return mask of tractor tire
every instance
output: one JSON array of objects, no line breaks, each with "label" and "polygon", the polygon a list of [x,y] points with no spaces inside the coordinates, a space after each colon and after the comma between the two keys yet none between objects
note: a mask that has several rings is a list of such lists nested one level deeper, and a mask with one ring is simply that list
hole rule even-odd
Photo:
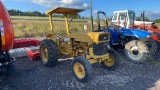
[{"label": "tractor tire", "polygon": [[45,39],[41,41],[40,46],[40,54],[41,60],[43,64],[44,65],[48,67],[50,67],[55,66],[58,62],[58,53],[57,48],[55,44],[52,40]]},{"label": "tractor tire", "polygon": [[149,54],[151,57],[155,55],[158,49],[158,47],[156,41],[155,42],[152,38],[151,41],[150,39],[148,44],[146,44],[148,48],[149,52]]},{"label": "tractor tire", "polygon": [[92,78],[93,73],[92,66],[87,59],[81,56],[79,56],[75,58],[72,63],[72,70],[73,74],[77,81],[81,82],[82,83],[90,81]]},{"label": "tractor tire", "polygon": [[156,41],[158,51],[160,48],[160,42],[158,42]]},{"label": "tractor tire", "polygon": [[149,55],[148,46],[147,48],[146,44],[141,41],[137,40],[133,40],[129,42],[125,45],[125,52],[126,56],[130,59],[129,60],[135,63],[142,63],[146,60],[148,59]]},{"label": "tractor tire", "polygon": [[3,60],[7,60],[7,62],[3,62],[3,63],[7,63],[8,61],[8,64],[3,66],[0,66],[0,74],[12,75],[16,73],[16,69],[14,63],[11,63],[12,57],[10,57],[10,55],[7,51],[6,54],[5,54],[3,59],[1,60],[5,59]]},{"label": "tractor tire", "polygon": [[115,70],[119,64],[120,59],[119,54],[115,51],[111,49],[108,49],[109,56],[109,60],[105,60],[101,63],[104,67],[105,68],[109,70]]},{"label": "tractor tire", "polygon": [[115,70],[119,64],[120,59],[119,54],[115,51],[111,49],[108,49],[109,56],[109,60],[105,60],[101,63],[104,67],[105,68],[109,70]]}]

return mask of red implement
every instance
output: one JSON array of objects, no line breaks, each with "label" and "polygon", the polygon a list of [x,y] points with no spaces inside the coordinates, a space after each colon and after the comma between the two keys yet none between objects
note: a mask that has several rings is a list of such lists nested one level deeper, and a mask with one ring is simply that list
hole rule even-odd
[{"label": "red implement", "polygon": [[28,47],[33,46],[38,46],[40,44],[40,40],[32,39],[16,39],[18,40],[14,40],[14,42],[13,49],[18,48]]},{"label": "red implement", "polygon": [[7,52],[12,48],[14,39],[14,32],[12,27],[12,23],[11,22],[10,17],[7,10],[4,5],[3,5],[1,1],[0,2],[0,14],[1,12],[0,17],[0,32],[1,30],[0,35],[1,35],[0,40],[1,51],[6,51]]},{"label": "red implement", "polygon": [[27,51],[28,57],[30,60],[35,60],[40,59],[40,55],[39,50],[29,50]]}]

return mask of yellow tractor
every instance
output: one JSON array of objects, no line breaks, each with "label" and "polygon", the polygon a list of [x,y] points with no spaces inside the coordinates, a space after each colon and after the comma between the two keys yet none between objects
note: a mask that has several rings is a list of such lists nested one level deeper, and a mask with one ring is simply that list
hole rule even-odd
[{"label": "yellow tractor", "polygon": [[[40,52],[41,60],[45,66],[52,67],[50,66],[55,66],[58,62],[58,55],[65,55],[70,57],[74,57],[74,59],[71,66],[72,66],[72,70],[73,74],[76,79],[77,80],[83,83],[88,81],[91,80],[93,72],[92,70],[92,66],[91,64],[97,63],[101,63],[106,69],[111,70],[115,70],[115,69],[119,63],[119,58],[117,53],[109,47],[110,33],[106,32],[80,32],[75,28],[70,29],[70,22],[75,23],[71,20],[69,23],[68,18],[69,20],[68,16],[73,16],[84,10],[80,9],[76,9],[70,8],[58,7],[51,10],[46,11],[46,15],[47,13],[49,16],[50,26],[51,30],[49,35],[45,38],[47,39],[42,40],[40,44]],[[56,35],[53,29],[54,28],[53,24],[52,15],[54,14],[60,14],[64,15],[65,20],[66,30],[67,35],[65,36]],[[76,31],[78,32],[73,32]]]}]

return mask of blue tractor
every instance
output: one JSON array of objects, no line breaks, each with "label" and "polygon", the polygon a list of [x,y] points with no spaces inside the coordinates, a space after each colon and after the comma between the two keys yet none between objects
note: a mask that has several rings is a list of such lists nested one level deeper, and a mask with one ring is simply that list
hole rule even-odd
[{"label": "blue tractor", "polygon": [[[100,11],[97,12],[98,29],[99,30],[95,30],[95,32],[110,32],[111,36],[110,34],[110,47],[114,49],[124,49],[126,56],[133,62],[138,63],[142,63],[146,60],[147,60],[149,56],[153,55],[156,51],[157,49],[157,45],[155,41],[153,39],[152,41],[151,35],[152,33],[145,31],[140,30],[132,29],[121,28],[120,26],[114,25],[110,27],[108,25],[106,15],[104,12]],[[105,21],[106,27],[102,27],[100,23],[101,21],[99,15],[99,14],[103,14],[105,18]]]}]

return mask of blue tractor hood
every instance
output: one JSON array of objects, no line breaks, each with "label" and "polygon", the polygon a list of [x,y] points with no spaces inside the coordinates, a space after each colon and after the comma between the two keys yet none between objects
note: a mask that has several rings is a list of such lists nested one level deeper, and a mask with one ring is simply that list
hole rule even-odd
[{"label": "blue tractor hood", "polygon": [[151,37],[151,34],[153,33],[145,31],[137,29],[131,29],[121,28],[120,30],[121,34],[122,32],[124,36],[136,36],[138,38],[142,38]]}]

